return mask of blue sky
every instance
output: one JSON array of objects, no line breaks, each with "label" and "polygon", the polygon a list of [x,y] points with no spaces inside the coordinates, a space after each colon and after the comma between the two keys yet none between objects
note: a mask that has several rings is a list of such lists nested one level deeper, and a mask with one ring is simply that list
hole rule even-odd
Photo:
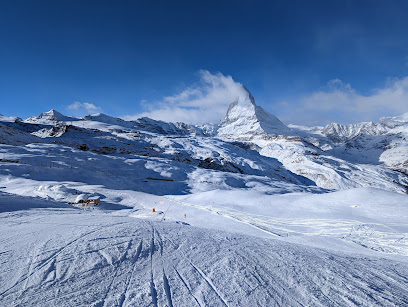
[{"label": "blue sky", "polygon": [[[167,120],[181,120],[196,119],[200,113],[200,120],[216,121],[229,101],[223,101],[222,96],[231,99],[233,82],[244,84],[253,94],[257,103],[287,123],[322,124],[332,121],[348,123],[401,114],[408,111],[408,2],[404,1],[119,1],[27,1],[0,1],[0,88],[1,114],[27,117],[54,108],[65,114],[80,116],[101,111],[110,115],[133,118],[143,114]],[[219,103],[214,107],[216,102],[206,104],[214,95]],[[190,91],[195,95],[185,96]]]}]

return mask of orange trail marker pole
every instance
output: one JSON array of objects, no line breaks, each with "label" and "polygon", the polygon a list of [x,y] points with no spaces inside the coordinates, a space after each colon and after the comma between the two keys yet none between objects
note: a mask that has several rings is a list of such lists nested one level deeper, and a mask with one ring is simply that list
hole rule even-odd
[{"label": "orange trail marker pole", "polygon": [[186,212],[184,215],[184,218],[186,218]]}]

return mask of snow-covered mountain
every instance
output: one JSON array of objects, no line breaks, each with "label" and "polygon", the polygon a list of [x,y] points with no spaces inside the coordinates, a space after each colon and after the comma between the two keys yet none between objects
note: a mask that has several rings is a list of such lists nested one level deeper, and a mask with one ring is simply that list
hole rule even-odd
[{"label": "snow-covered mountain", "polygon": [[244,87],[244,95],[241,96],[229,106],[228,110],[225,117],[220,122],[218,130],[218,136],[226,137],[236,139],[249,139],[261,135],[267,135],[271,134],[278,135],[282,135],[287,133],[291,130],[286,126],[275,116],[267,112],[262,107],[255,105],[255,100],[251,93]]},{"label": "snow-covered mountain", "polygon": [[394,117],[383,117],[375,124],[372,122],[366,122],[355,124],[343,125],[345,124],[332,123],[323,128],[321,132],[332,140],[337,143],[343,143],[348,141],[358,136],[363,135],[380,135],[392,133],[395,134],[399,132],[407,133],[408,121],[408,113],[404,114],[405,115]]},{"label": "snow-covered mountain", "polygon": [[[220,123],[196,126],[183,123],[169,123],[146,118],[129,121],[103,114],[90,115],[80,118],[66,116],[54,110],[26,119],[0,116],[0,260],[3,269],[0,273],[0,305],[59,306],[87,305],[100,306],[218,306],[257,305],[263,306],[342,305],[404,305],[408,300],[405,276],[408,272],[408,230],[406,224],[408,209],[408,115],[381,119],[376,123],[345,125],[334,123],[324,127],[287,126],[257,105],[249,91],[244,88],[243,94],[232,102]],[[100,197],[101,203],[96,207],[81,211],[75,202],[78,195]]]},{"label": "snow-covered mountain", "polygon": [[404,115],[393,117],[386,117],[380,118],[379,123],[379,124],[389,128],[392,129],[396,128],[397,127],[406,127],[408,123],[408,113],[402,114]]},{"label": "snow-covered mountain", "polygon": [[196,167],[246,174],[267,175],[275,179],[275,175],[286,178],[288,182],[301,182],[327,189],[346,189],[356,187],[374,187],[396,191],[405,192],[408,179],[404,176],[408,163],[408,128],[407,115],[393,118],[382,118],[377,124],[367,123],[344,125],[334,123],[324,127],[307,128],[295,126],[287,127],[277,118],[256,105],[254,98],[247,89],[243,87],[243,93],[236,101],[232,102],[224,117],[217,126],[211,125],[194,126],[182,123],[168,123],[147,118],[141,118],[135,121],[128,121],[103,114],[88,115],[83,118],[76,118],[65,116],[54,110],[49,111],[23,121],[19,119],[4,119],[2,123],[10,129],[15,129],[15,133],[10,133],[3,129],[2,135],[3,143],[23,142],[22,133],[26,135],[27,143],[34,142],[60,144],[97,153],[112,154],[136,154],[162,158]]},{"label": "snow-covered mountain", "polygon": [[381,118],[377,123],[363,123],[348,125],[343,125],[334,123],[327,126],[321,130],[321,133],[328,137],[334,144],[334,153],[349,160],[361,163],[376,164],[382,164],[387,167],[402,172],[407,173],[408,161],[408,113],[401,116]]},{"label": "snow-covered mountain", "polygon": [[405,173],[407,162],[407,140],[406,135],[408,131],[404,117],[381,119],[379,124],[367,123],[344,125],[333,123],[323,128],[287,127],[275,117],[256,105],[253,97],[246,89],[246,94],[231,104],[224,119],[220,123],[217,136],[223,139],[239,140],[256,147],[260,154],[277,159],[289,170],[294,173],[312,180],[318,186],[331,189],[343,189],[362,186],[388,187],[395,186],[391,189],[403,191],[406,184],[406,178],[389,171],[380,165]]},{"label": "snow-covered mountain", "polygon": [[370,122],[365,122],[361,123],[347,125],[335,123],[332,123],[323,128],[321,132],[329,138],[336,143],[341,143],[349,140],[357,136],[362,134],[373,135],[377,135],[385,133],[387,131],[382,125],[378,126]]},{"label": "snow-covered mountain", "polygon": [[44,124],[53,125],[60,121],[65,121],[65,122],[78,120],[77,118],[71,117],[66,116],[57,111],[53,109],[49,111],[42,113],[37,116],[31,117],[25,120],[25,122],[39,124]]}]

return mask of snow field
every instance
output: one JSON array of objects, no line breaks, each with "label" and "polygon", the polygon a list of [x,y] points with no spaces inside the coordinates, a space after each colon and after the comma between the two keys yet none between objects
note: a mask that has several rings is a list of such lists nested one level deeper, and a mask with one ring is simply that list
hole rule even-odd
[{"label": "snow field", "polygon": [[408,299],[406,288],[408,269],[406,262],[376,257],[363,257],[285,242],[271,238],[266,239],[227,232],[198,228],[174,222],[155,222],[92,211],[83,211],[71,209],[36,209],[26,213],[14,212],[1,214],[2,223],[0,227],[2,250],[0,260],[7,269],[1,274],[0,303],[6,305],[12,303],[26,306],[51,305],[65,306],[80,305],[107,306],[224,306],[256,305],[260,306],[347,305],[405,305]]}]

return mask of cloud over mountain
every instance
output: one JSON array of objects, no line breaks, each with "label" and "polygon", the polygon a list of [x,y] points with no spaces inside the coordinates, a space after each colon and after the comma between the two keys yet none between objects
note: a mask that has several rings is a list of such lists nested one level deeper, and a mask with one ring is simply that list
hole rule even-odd
[{"label": "cloud over mountain", "polygon": [[175,95],[164,97],[161,102],[143,103],[149,109],[144,112],[137,114],[123,117],[128,120],[146,116],[155,119],[174,122],[179,121],[189,123],[197,123],[218,122],[224,116],[227,109],[231,102],[246,94],[241,84],[233,80],[232,76],[226,76],[221,73],[213,74],[205,69],[199,72],[200,79],[198,83],[190,86]]},{"label": "cloud over mountain", "polygon": [[87,102],[83,102],[75,101],[67,107],[68,110],[73,111],[78,114],[74,114],[76,115],[85,111],[88,113],[84,115],[87,115],[91,113],[97,113],[102,111],[102,108],[91,103]]},{"label": "cloud over mountain", "polygon": [[369,94],[363,94],[354,89],[350,84],[346,83],[339,79],[330,80],[325,88],[314,92],[307,96],[302,97],[296,102],[289,102],[277,104],[279,112],[276,113],[287,123],[302,124],[326,124],[333,121],[338,121],[352,123],[377,119],[383,116],[393,116],[408,112],[408,76],[400,79],[396,78],[388,79],[384,87],[371,90]]}]

